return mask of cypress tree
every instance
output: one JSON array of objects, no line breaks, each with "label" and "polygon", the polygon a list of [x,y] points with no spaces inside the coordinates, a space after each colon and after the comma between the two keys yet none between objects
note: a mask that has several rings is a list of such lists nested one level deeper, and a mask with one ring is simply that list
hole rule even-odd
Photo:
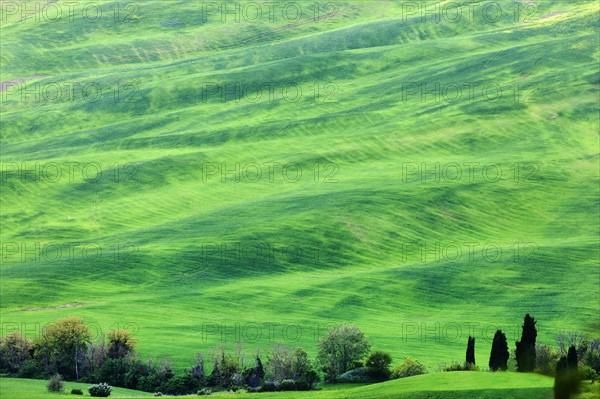
[{"label": "cypress tree", "polygon": [[261,382],[261,384],[264,379],[265,373],[262,362],[259,356],[257,356],[256,359],[257,364],[256,368],[257,372],[257,376],[260,382]]},{"label": "cypress tree", "polygon": [[474,365],[475,365],[475,338],[470,336],[468,338],[468,342],[466,354],[466,364],[470,363]]},{"label": "cypress tree", "polygon": [[578,358],[576,348],[574,345],[571,345],[568,350],[567,358],[567,365],[570,372],[577,372],[578,370]]},{"label": "cypress tree", "polygon": [[554,395],[555,399],[570,399],[574,395],[579,392],[580,377],[579,376],[577,362],[577,354],[575,346],[571,346],[566,357],[562,356],[557,364],[554,388]]},{"label": "cypress tree", "polygon": [[530,372],[534,370],[536,363],[536,357],[535,346],[537,334],[535,319],[528,314],[526,314],[522,328],[522,333],[521,340],[516,342],[516,350],[515,354],[517,365],[517,371],[522,372]]},{"label": "cypress tree", "polygon": [[490,370],[495,371],[500,370],[507,371],[507,363],[509,356],[508,346],[506,336],[501,330],[497,330],[495,334],[493,339],[489,362],[489,366]]}]

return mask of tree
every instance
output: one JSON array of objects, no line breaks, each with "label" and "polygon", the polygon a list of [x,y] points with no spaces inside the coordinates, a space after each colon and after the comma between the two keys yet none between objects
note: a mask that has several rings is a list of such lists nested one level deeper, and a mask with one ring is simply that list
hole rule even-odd
[{"label": "tree", "polygon": [[468,342],[466,354],[466,363],[469,364],[469,363],[475,365],[475,338],[470,336],[468,338]]},{"label": "tree", "polygon": [[536,367],[535,371],[538,373],[549,376],[555,376],[557,363],[561,355],[555,350],[549,346],[537,344],[536,347]]},{"label": "tree", "polygon": [[0,340],[0,368],[4,369],[10,372],[17,372],[25,362],[31,358],[33,350],[33,345],[31,341],[25,338],[19,332],[13,332]]},{"label": "tree", "polygon": [[567,357],[567,365],[570,371],[575,371],[575,373],[578,369],[578,359],[577,350],[575,346],[571,345],[568,350]]},{"label": "tree", "polygon": [[375,351],[368,356],[364,364],[367,369],[369,375],[374,378],[378,380],[385,380],[389,379],[391,373],[390,366],[392,362],[392,358],[390,354],[386,352],[380,351]]},{"label": "tree", "polygon": [[489,366],[490,370],[494,371],[501,370],[506,371],[508,367],[507,368],[507,363],[509,358],[509,354],[506,336],[501,330],[497,330],[495,334],[493,339],[489,362]]},{"label": "tree", "polygon": [[319,341],[318,360],[328,380],[334,380],[339,375],[353,368],[370,351],[370,345],[364,335],[356,326],[350,325],[343,325],[337,328],[331,330]]},{"label": "tree", "polygon": [[536,323],[535,319],[528,314],[526,314],[522,328],[522,333],[521,340],[516,342],[516,350],[515,354],[517,365],[517,371],[522,372],[529,372],[533,371],[536,365],[536,353],[535,348],[537,333],[536,326],[535,328]]},{"label": "tree", "polygon": [[55,374],[55,375],[51,377],[46,386],[48,391],[51,392],[62,392],[64,389],[64,383],[61,376],[59,374]]},{"label": "tree", "polygon": [[205,377],[204,356],[202,354],[198,353],[196,357],[196,364],[190,369],[189,373],[194,377],[201,383],[204,383],[205,379]]},{"label": "tree", "polygon": [[282,345],[276,345],[267,356],[267,374],[270,380],[279,382],[285,380],[294,379],[293,366],[293,357],[289,349]]},{"label": "tree", "polygon": [[47,344],[50,354],[52,360],[58,369],[70,374],[72,369],[74,368],[76,380],[79,380],[79,364],[86,351],[88,345],[91,341],[91,334],[89,329],[81,318],[75,317],[68,317],[70,318],[60,319],[55,323],[50,325],[45,329],[43,339]]},{"label": "tree", "polygon": [[403,363],[396,367],[390,376],[394,379],[403,378],[423,374],[427,373],[426,367],[419,362],[419,361],[411,359],[412,358],[405,357]]},{"label": "tree", "polygon": [[263,365],[261,359],[257,354],[256,359],[256,366],[252,368],[244,370],[244,379],[247,385],[252,388],[256,388],[260,386],[264,381],[265,373]]},{"label": "tree", "polygon": [[569,349],[568,355],[560,358],[557,364],[555,381],[554,386],[554,395],[555,399],[569,399],[575,394],[579,392],[580,379],[577,367],[577,354],[575,346],[573,344]]},{"label": "tree", "polygon": [[134,351],[135,346],[137,342],[132,336],[132,334],[127,330],[111,330],[108,335],[108,357],[113,359],[117,359],[124,358]]}]

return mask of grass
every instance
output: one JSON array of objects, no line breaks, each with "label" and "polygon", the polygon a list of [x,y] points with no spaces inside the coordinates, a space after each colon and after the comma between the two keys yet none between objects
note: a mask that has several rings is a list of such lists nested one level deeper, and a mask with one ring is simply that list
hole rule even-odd
[{"label": "grass", "polygon": [[[551,397],[552,378],[534,374],[471,372],[450,372],[446,373],[435,373],[401,379],[379,384],[353,387],[352,384],[345,384],[337,387],[333,386],[322,391],[251,394],[237,394],[233,396],[239,399],[257,397],[268,399],[303,398],[333,399],[352,398],[395,399],[437,397],[447,399],[468,397],[481,399],[492,397],[501,397],[505,399],[545,399]],[[0,379],[0,392],[4,395],[10,393],[15,393],[11,398],[17,399],[26,397],[32,399],[56,397],[60,395],[44,392],[44,381],[12,379]],[[134,397],[143,396],[139,392],[115,389],[114,394],[118,396],[127,395]],[[221,398],[233,397],[231,394],[221,394],[215,393],[210,397]],[[34,396],[18,396],[18,392],[26,393]],[[79,386],[84,384],[70,384]]]},{"label": "grass", "polygon": [[[317,340],[332,325],[347,322],[360,326],[376,349],[390,351],[398,364],[404,355],[416,358],[433,370],[440,364],[463,358],[468,334],[475,335],[477,360],[485,365],[496,327],[505,330],[510,344],[519,338],[522,316],[529,312],[538,319],[539,342],[550,344],[561,329],[597,334],[600,272],[598,261],[598,4],[592,1],[540,3],[537,22],[516,22],[508,16],[497,22],[422,22],[420,17],[403,18],[400,2],[343,2],[338,22],[289,25],[287,21],[223,24],[217,16],[204,23],[193,3],[171,0],[167,8],[160,2],[145,2],[132,12],[137,22],[122,24],[107,16],[94,25],[81,18],[53,23],[8,19],[2,26],[0,81],[33,76],[26,84],[101,87],[103,95],[95,102],[76,91],[74,100],[23,100],[19,92],[3,92],[0,137],[2,141],[0,307],[3,335],[17,329],[34,339],[44,324],[71,315],[84,317],[98,337],[115,327],[132,329],[143,357],[172,357],[179,371],[191,365],[196,353],[241,342],[247,354],[279,342],[315,353]],[[432,89],[437,83],[501,87],[503,95],[493,101],[479,95],[454,101],[411,93],[418,83]],[[212,83],[271,84],[276,98],[228,100],[205,90]],[[208,173],[214,165],[232,170],[238,165],[261,164],[263,176],[256,182],[245,174],[239,183]],[[296,82],[304,92],[298,102],[285,101],[280,90],[293,88]],[[303,170],[299,181],[283,176],[283,166],[294,163]],[[41,182],[19,173],[40,164]],[[425,180],[410,171],[443,169]],[[278,162],[271,182],[266,162]],[[460,179],[451,174],[455,162],[463,168]],[[109,16],[112,1],[98,1]],[[84,179],[95,177],[96,165],[103,171],[97,182]],[[462,256],[453,259],[455,243],[461,246]],[[478,163],[470,179],[467,163]],[[71,179],[65,163],[73,163],[74,172]],[[426,245],[424,257],[415,247]]]},{"label": "grass", "polygon": [[[87,390],[92,384],[69,382],[64,382],[64,391],[60,393],[48,392],[46,388],[47,381],[41,380],[10,378],[0,378],[0,397],[10,399],[48,399],[64,397],[71,398],[82,397],[78,395],[71,395],[71,389],[81,389],[85,397],[90,397]],[[131,397],[145,397],[152,396],[152,393],[144,392],[121,388],[113,387],[110,397],[120,398]]]}]

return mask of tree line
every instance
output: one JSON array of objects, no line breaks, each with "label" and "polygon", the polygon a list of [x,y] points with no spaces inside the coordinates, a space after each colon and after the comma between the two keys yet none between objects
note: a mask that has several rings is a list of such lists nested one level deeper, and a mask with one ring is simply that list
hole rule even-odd
[{"label": "tree line", "polygon": [[[314,389],[322,377],[328,382],[377,382],[427,373],[426,368],[417,360],[406,358],[392,370],[392,355],[383,351],[371,351],[371,345],[365,336],[355,325],[344,325],[328,331],[319,341],[316,359],[312,360],[303,348],[289,348],[278,344],[263,356],[258,351],[248,360],[239,346],[228,352],[223,346],[207,354],[198,354],[193,365],[182,373],[175,374],[168,359],[143,361],[136,349],[137,342],[128,330],[112,330],[105,339],[93,341],[91,331],[81,318],[72,317],[56,321],[43,330],[42,335],[31,342],[16,331],[0,339],[0,372],[14,377],[46,379],[59,374],[64,379],[95,383],[101,382],[116,386],[144,391],[171,394],[209,393],[213,391],[246,389],[251,392]],[[515,343],[514,358],[517,372],[536,372],[555,376],[555,399],[566,399],[576,392],[581,379],[594,379],[600,371],[600,339],[590,341],[577,335],[559,340],[562,353],[537,343],[536,320],[528,314],[524,318],[520,340]],[[506,334],[497,329],[492,341],[488,364],[490,371],[508,371],[510,354]],[[465,363],[456,363],[443,367],[442,371],[478,370],[475,358],[475,337],[468,336]]]}]

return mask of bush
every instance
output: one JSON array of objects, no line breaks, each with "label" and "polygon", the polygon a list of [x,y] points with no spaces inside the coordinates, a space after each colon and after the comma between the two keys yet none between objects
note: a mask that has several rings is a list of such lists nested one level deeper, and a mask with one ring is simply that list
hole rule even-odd
[{"label": "bush", "polygon": [[289,379],[285,379],[284,381],[283,379],[279,385],[279,390],[284,391],[292,391],[296,390],[296,387],[295,380]]},{"label": "bush", "polygon": [[423,364],[416,360],[406,357],[403,362],[403,363],[396,367],[391,374],[391,378],[395,379],[418,375],[427,373],[425,366]]},{"label": "bush", "polygon": [[597,378],[597,374],[595,370],[592,368],[586,365],[580,365],[578,368],[580,375],[582,380],[589,380],[593,381]]},{"label": "bush", "polygon": [[71,392],[71,394],[76,395],[83,395],[83,393],[81,389],[72,389]]},{"label": "bush", "polygon": [[171,378],[163,384],[162,389],[166,394],[171,395],[182,395],[189,394],[195,392],[200,388],[200,384],[198,380],[190,374],[188,373],[182,375],[173,377]]},{"label": "bush", "polygon": [[349,371],[339,376],[336,380],[336,382],[341,383],[369,383],[374,382],[373,378],[369,371],[366,367],[361,367]]},{"label": "bush", "polygon": [[161,397],[163,396],[162,392],[156,392],[152,395],[156,397]]},{"label": "bush", "polygon": [[392,362],[392,358],[390,354],[386,352],[379,351],[375,351],[369,355],[364,364],[367,369],[369,374],[376,380],[385,380],[389,379],[391,373],[389,368]]},{"label": "bush", "polygon": [[210,395],[212,394],[212,390],[209,388],[201,388],[197,393],[197,395],[204,396]]},{"label": "bush", "polygon": [[274,382],[270,381],[264,381],[261,386],[260,391],[263,392],[274,392],[278,390],[278,388],[276,384]]},{"label": "bush", "polygon": [[30,378],[45,379],[49,377],[44,371],[40,365],[33,359],[30,359],[23,363],[18,372],[17,375],[20,378]]},{"label": "bush", "polygon": [[112,390],[112,387],[106,383],[99,383],[101,384],[96,384],[88,388],[88,391],[92,397],[109,397]]},{"label": "bush", "polygon": [[600,374],[600,350],[597,348],[590,348],[585,354],[583,358],[583,363],[596,371],[597,374]]},{"label": "bush", "polygon": [[441,366],[442,371],[446,372],[461,371],[479,371],[479,367],[471,363],[462,363],[455,361],[450,364]]},{"label": "bush", "polygon": [[558,352],[546,345],[536,345],[536,365],[535,372],[541,374],[553,377],[555,375],[557,363],[560,357]]},{"label": "bush", "polygon": [[62,378],[59,374],[55,374],[55,375],[51,377],[46,386],[47,386],[47,390],[50,392],[60,392],[64,390],[64,384]]}]

